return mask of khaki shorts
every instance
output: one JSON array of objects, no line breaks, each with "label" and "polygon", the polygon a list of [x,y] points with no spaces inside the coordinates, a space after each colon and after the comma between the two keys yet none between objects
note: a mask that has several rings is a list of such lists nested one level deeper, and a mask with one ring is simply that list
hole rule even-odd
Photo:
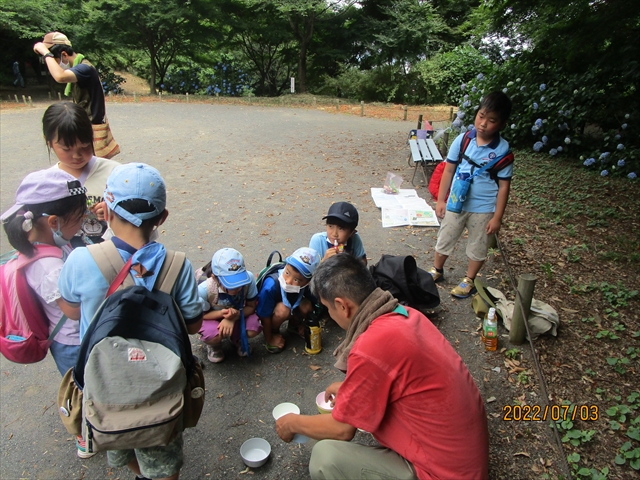
[{"label": "khaki shorts", "polygon": [[486,229],[487,225],[494,215],[494,213],[478,213],[462,212],[458,214],[447,211],[443,220],[442,220],[436,243],[436,252],[442,255],[450,256],[453,252],[455,246],[466,228],[468,231],[468,236],[466,250],[466,254],[469,259],[473,261],[482,261],[486,260],[489,242],[491,235],[486,235]]},{"label": "khaki shorts", "polygon": [[124,467],[135,458],[138,462],[142,475],[148,478],[164,478],[169,477],[179,472],[183,464],[183,434],[179,433],[175,439],[165,446],[144,448],[132,450],[111,450],[107,451],[107,455],[109,466],[117,468]]}]

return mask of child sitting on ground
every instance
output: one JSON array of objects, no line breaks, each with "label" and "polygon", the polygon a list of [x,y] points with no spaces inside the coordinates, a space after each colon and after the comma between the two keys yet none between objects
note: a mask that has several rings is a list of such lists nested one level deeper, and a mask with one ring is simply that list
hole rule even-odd
[{"label": "child sitting on ground", "polygon": [[358,224],[359,216],[355,207],[351,204],[347,202],[338,202],[331,205],[327,215],[322,219],[326,221],[326,232],[315,233],[310,240],[309,247],[317,251],[323,260],[329,258],[337,253],[346,252],[363,261],[366,266],[367,260],[366,255],[362,241],[356,230]]},{"label": "child sitting on ground", "polygon": [[222,347],[222,340],[229,337],[236,347],[239,356],[248,356],[250,352],[247,338],[253,338],[262,331],[262,326],[255,312],[258,295],[255,278],[252,273],[246,270],[242,255],[237,250],[230,248],[223,248],[214,254],[211,261],[203,267],[202,274],[208,278],[198,286],[198,292],[202,302],[205,313],[203,317],[203,324],[200,333],[202,341],[206,344],[209,362],[218,363],[224,360],[224,353]]},{"label": "child sitting on ground", "polygon": [[[486,258],[488,250],[490,237],[499,231],[508,200],[513,167],[513,155],[510,151],[508,142],[500,136],[500,132],[505,126],[511,112],[512,103],[508,96],[502,92],[491,92],[481,102],[474,123],[474,127],[470,132],[461,134],[454,140],[448,153],[447,162],[440,184],[436,208],[436,213],[439,218],[444,218],[438,233],[435,251],[434,265],[429,272],[436,283],[444,279],[444,264],[453,251],[456,244],[466,228],[468,232],[466,253],[469,260],[466,275],[459,285],[452,289],[451,295],[458,298],[467,298],[476,292],[474,281]],[[453,181],[461,181],[473,174],[474,171],[497,159],[497,164],[473,178],[460,213],[455,213],[447,210],[447,194]],[[470,140],[465,151],[461,146],[465,135],[469,135]]]},{"label": "child sitting on ground", "polygon": [[71,243],[73,247],[83,246],[87,243],[98,243],[103,241],[102,237],[108,229],[104,217],[103,192],[108,176],[119,163],[115,161],[94,156],[94,135],[91,121],[86,111],[78,105],[70,102],[63,102],[54,104],[47,108],[43,116],[43,133],[49,153],[52,149],[59,161],[53,166],[51,170],[62,170],[76,178],[87,190],[89,213],[85,218],[78,235],[73,238]]},{"label": "child sitting on ground", "polygon": [[286,258],[284,267],[275,273],[265,278],[260,289],[257,308],[256,312],[263,326],[265,338],[265,348],[271,353],[279,353],[283,351],[285,344],[284,339],[280,333],[280,326],[289,319],[289,330],[297,332],[303,321],[312,311],[315,300],[307,287],[315,270],[320,262],[320,255],[314,249],[302,247]]}]

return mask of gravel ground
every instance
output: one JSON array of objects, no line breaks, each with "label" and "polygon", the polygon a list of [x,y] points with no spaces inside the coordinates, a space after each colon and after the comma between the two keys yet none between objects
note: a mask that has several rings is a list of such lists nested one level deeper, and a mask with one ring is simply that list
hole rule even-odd
[{"label": "gravel ground", "polygon": [[[249,269],[258,273],[272,249],[288,254],[307,243],[312,234],[324,230],[322,218],[333,201],[351,201],[358,209],[361,217],[359,228],[371,265],[383,254],[414,255],[422,268],[430,268],[437,228],[381,228],[380,213],[371,200],[369,187],[381,187],[388,170],[404,176],[408,188],[413,170],[407,164],[406,134],[415,123],[360,118],[313,110],[157,102],[141,104],[108,104],[108,113],[114,135],[121,147],[120,162],[142,161],[158,168],[167,182],[169,219],[163,226],[162,240],[169,248],[185,250],[195,267],[205,263],[217,249],[228,245],[242,251]],[[227,358],[222,364],[206,366],[207,400],[199,425],[185,433],[185,463],[181,478],[243,478],[247,475],[238,451],[245,439],[260,436],[271,442],[272,455],[265,467],[249,472],[257,478],[293,479],[308,478],[308,461],[313,442],[302,445],[286,445],[275,435],[271,408],[282,401],[296,402],[305,414],[316,414],[314,398],[325,386],[343,377],[334,367],[331,353],[345,335],[334,322],[328,322],[323,329],[324,351],[316,356],[305,355],[301,338],[288,338],[287,349],[280,356],[266,353],[260,336],[252,341],[254,353],[250,359],[239,359],[229,344],[226,348]],[[109,469],[103,453],[84,461],[77,460],[72,438],[63,430],[54,404],[60,377],[50,356],[41,363],[24,367],[0,358],[0,478],[78,479],[134,478],[126,469]],[[503,407],[514,402],[515,394],[504,367],[504,355],[485,353],[476,331],[478,325],[468,300],[454,302],[447,293],[467,268],[463,249],[458,248],[448,263],[441,306],[431,317],[466,362],[485,399],[496,398],[487,405],[491,439],[491,478],[530,478],[558,462],[545,424],[520,425],[502,420]],[[1,176],[0,203],[3,210],[12,204],[15,189],[26,173],[50,165],[41,132],[41,118],[46,105],[37,104],[34,108],[3,110],[0,116]],[[491,283],[491,272],[500,266],[498,257],[489,261],[484,273]],[[530,403],[536,403],[536,389],[533,385],[524,393]],[[197,338],[193,338],[195,353],[205,356]],[[0,242],[2,253],[10,248],[3,233]],[[359,433],[357,440],[371,442],[370,436]],[[426,199],[429,193],[423,186],[417,192]],[[490,370],[501,365],[501,373]],[[527,363],[526,347],[522,361]]]}]

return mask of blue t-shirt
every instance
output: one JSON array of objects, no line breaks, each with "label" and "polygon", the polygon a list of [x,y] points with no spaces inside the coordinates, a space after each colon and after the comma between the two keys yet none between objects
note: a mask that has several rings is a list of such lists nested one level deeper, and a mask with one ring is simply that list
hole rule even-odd
[{"label": "blue t-shirt", "polygon": [[[82,339],[100,305],[105,300],[109,285],[87,248],[77,248],[70,254],[61,271],[58,283],[61,297],[70,304],[80,304],[81,309],[80,330],[80,339]],[[184,263],[172,290],[171,294],[182,314],[187,325],[198,321],[202,314],[202,307],[198,297],[196,280],[190,261],[185,259]],[[125,263],[135,252],[135,249],[121,240],[113,238],[114,243]],[[143,285],[143,279],[132,276],[135,285]]]},{"label": "blue t-shirt", "polygon": [[[327,232],[321,232],[313,235],[308,246],[315,250],[320,254],[320,258],[323,258],[327,250],[334,247],[333,243],[328,240]],[[358,232],[350,237],[345,246],[344,251],[357,258],[366,258],[366,255],[363,244]]]},{"label": "blue t-shirt", "polygon": [[103,87],[97,70],[85,60],[77,65],[69,69],[76,75],[77,82],[72,84],[72,89],[73,101],[86,110],[91,120],[91,124],[102,124],[105,120],[106,111],[104,93]]},{"label": "blue t-shirt", "polygon": [[[271,317],[277,303],[282,302],[282,291],[278,280],[273,276],[269,276],[264,279],[259,293],[256,314],[261,318],[266,318]],[[300,293],[292,293],[286,294],[288,300],[291,305],[295,305],[299,298],[304,297],[314,302],[316,301],[309,290],[308,284]]]},{"label": "blue t-shirt", "polygon": [[[497,201],[498,185],[496,181],[492,179],[489,172],[486,171],[474,178],[462,207],[463,211],[474,213],[494,213]],[[472,130],[472,138],[464,154],[473,161],[475,165],[463,158],[460,164],[457,174],[471,174],[478,168],[495,158],[500,157],[509,152],[509,143],[498,134],[488,145],[478,146],[475,137],[475,130]],[[457,164],[462,140],[465,133],[462,133],[453,141],[448,154],[447,162]],[[513,163],[496,172],[498,180],[508,180],[512,178]]]}]

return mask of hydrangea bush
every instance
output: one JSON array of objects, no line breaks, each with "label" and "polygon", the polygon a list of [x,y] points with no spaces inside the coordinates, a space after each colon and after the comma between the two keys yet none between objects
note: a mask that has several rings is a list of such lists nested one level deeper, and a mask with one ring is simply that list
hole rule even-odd
[{"label": "hydrangea bush", "polygon": [[458,114],[452,125],[453,130],[464,131],[471,128],[482,97],[492,91],[500,90],[509,95],[513,103],[512,114],[503,133],[512,146],[558,157],[578,158],[584,167],[598,171],[604,177],[611,175],[625,176],[630,179],[636,179],[640,169],[640,141],[638,124],[640,114],[638,105],[618,105],[616,109],[607,109],[602,105],[607,105],[607,91],[591,88],[590,75],[572,76],[561,75],[556,70],[540,65],[536,70],[521,68],[507,62],[494,70],[479,73],[473,78],[460,86]]},{"label": "hydrangea bush", "polygon": [[204,68],[194,63],[190,62],[182,66],[171,66],[168,71],[163,82],[159,86],[161,92],[180,94],[195,94],[229,96],[240,96],[245,95],[252,91],[250,84],[250,77],[231,61],[224,61],[215,63],[212,67]]},{"label": "hydrangea bush", "polygon": [[96,65],[96,69],[98,72],[102,85],[104,93],[107,94],[110,92],[114,94],[122,94],[123,90],[121,85],[126,82],[125,78],[121,76],[116,74],[109,69],[101,65]]}]

